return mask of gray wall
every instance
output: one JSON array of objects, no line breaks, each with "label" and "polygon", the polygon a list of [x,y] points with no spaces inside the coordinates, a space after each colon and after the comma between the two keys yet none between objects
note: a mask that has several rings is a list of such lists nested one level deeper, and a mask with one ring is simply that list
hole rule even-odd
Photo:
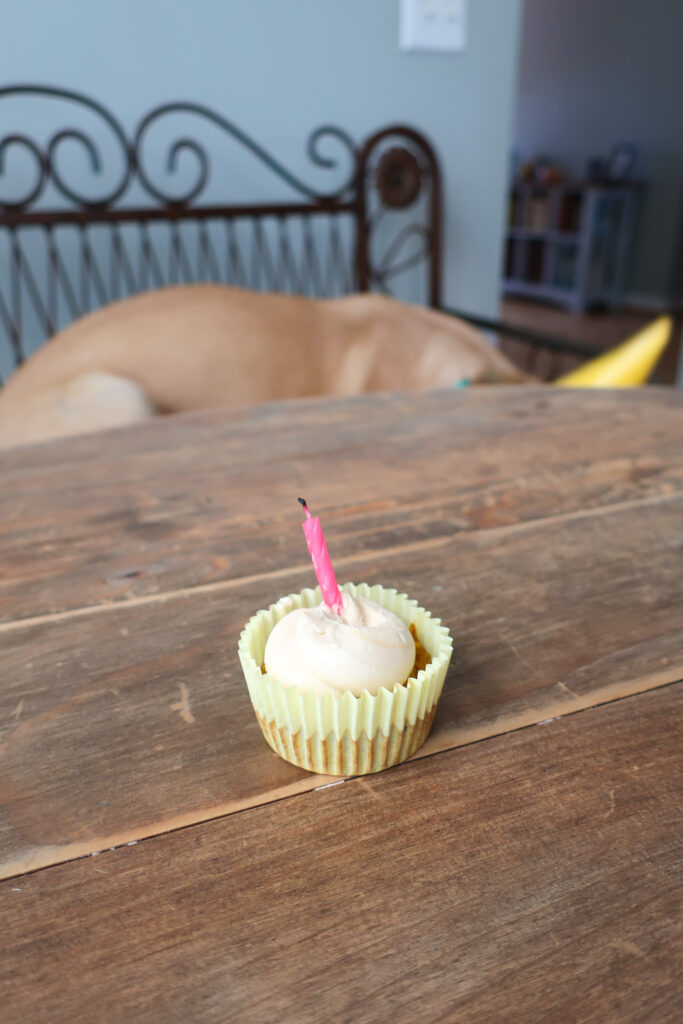
[{"label": "gray wall", "polygon": [[[63,5],[50,0],[27,0],[10,4],[3,14],[3,83],[36,81],[87,91],[112,109],[129,131],[146,108],[171,98],[191,98],[219,109],[299,171],[305,168],[301,150],[310,129],[322,122],[338,123],[359,139],[385,122],[400,121],[418,126],[433,140],[443,164],[446,203],[444,298],[449,302],[486,315],[495,312],[498,300],[501,236],[513,110],[521,0],[471,0],[467,49],[460,55],[402,54],[398,48],[398,0],[162,0],[119,0],[115,5],[75,0]],[[237,173],[227,186],[241,198],[253,182]],[[259,195],[282,187],[256,176]],[[18,127],[5,121],[0,107],[0,132]],[[226,183],[222,180],[217,193],[226,200]]]},{"label": "gray wall", "polygon": [[518,108],[514,133],[515,149],[527,157],[543,152],[565,161],[571,172],[582,173],[587,157],[607,153],[615,142],[632,141],[640,147],[641,155],[636,172],[650,183],[643,203],[631,281],[632,300],[667,300],[674,289],[677,237],[683,226],[683,62],[680,55],[683,36],[683,0],[524,0]]}]

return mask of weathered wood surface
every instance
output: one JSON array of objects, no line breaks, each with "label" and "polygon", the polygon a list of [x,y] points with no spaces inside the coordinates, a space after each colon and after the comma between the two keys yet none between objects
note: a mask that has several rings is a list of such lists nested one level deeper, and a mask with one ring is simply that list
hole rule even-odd
[{"label": "weathered wood surface", "polygon": [[[3,1020],[164,1020],[313,1021],[324,1015],[339,1021],[504,1021],[513,1013],[526,1021],[679,1021],[682,1011],[675,969],[681,950],[680,716],[683,670],[683,402],[676,392],[578,393],[536,389],[475,389],[467,393],[303,403],[166,420],[143,427],[0,456],[0,876],[0,948],[0,1003]],[[251,612],[312,579],[292,500],[299,492],[316,499],[342,579],[378,581],[407,590],[452,626],[457,649],[431,737],[413,764],[334,787],[277,759],[260,737],[235,655],[238,633]]]},{"label": "weathered wood surface", "polygon": [[[96,609],[47,621],[18,623],[0,633],[3,645],[0,702],[0,876],[11,875],[274,800],[325,782],[281,761],[264,743],[251,708],[236,653],[238,635],[249,614],[280,596],[312,582],[309,565],[294,572],[227,585],[207,593],[188,592],[148,602]],[[674,495],[645,505],[594,508],[581,514],[426,539],[396,549],[355,554],[339,562],[339,577],[400,586],[451,626],[456,648],[433,733],[418,757],[683,678],[683,497]]]},{"label": "weathered wood surface", "polygon": [[680,965],[683,954],[683,838],[680,825],[681,766],[680,736],[683,687],[679,684],[333,787],[2,883],[0,887],[0,1004],[7,1021],[142,1021],[316,1024],[322,1019],[356,1024],[434,1022],[618,1022],[622,1024],[673,1024],[683,1017]]},{"label": "weathered wood surface", "polygon": [[683,398],[671,388],[632,392],[577,392],[532,388],[493,388],[418,396],[369,396],[348,400],[283,403],[252,410],[170,418],[143,427],[0,454],[0,620],[7,621],[190,588],[206,588],[265,572],[284,573],[307,564],[298,529],[294,497],[302,492],[323,515],[334,557],[345,558],[472,531],[633,502],[648,502],[683,490]]}]

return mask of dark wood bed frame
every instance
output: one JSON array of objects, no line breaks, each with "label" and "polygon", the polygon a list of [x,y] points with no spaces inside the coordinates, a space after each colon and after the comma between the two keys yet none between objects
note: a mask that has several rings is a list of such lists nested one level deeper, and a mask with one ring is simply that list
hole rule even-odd
[{"label": "dark wood bed frame", "polygon": [[[343,129],[326,124],[313,131],[307,142],[308,173],[294,172],[223,115],[198,103],[173,101],[147,112],[129,137],[117,118],[102,104],[80,93],[47,86],[24,84],[0,87],[0,100],[34,98],[68,107],[77,124],[54,131],[42,144],[21,129],[0,135],[0,183],[6,175],[9,152],[26,170],[13,196],[0,191],[0,346],[9,346],[14,366],[26,358],[29,333],[32,347],[83,314],[126,295],[171,284],[210,281],[261,289],[322,296],[377,290],[392,293],[410,280],[409,298],[440,309],[442,197],[439,164],[431,144],[419,131],[401,124],[384,127],[357,145]],[[212,186],[212,164],[204,140],[196,134],[168,134],[169,126],[191,120],[217,130],[270,173],[290,198],[269,202],[214,203],[205,200]],[[455,310],[446,310],[488,329],[517,336],[537,347],[585,358],[590,352],[584,347]],[[64,170],[66,155],[79,160],[78,186]],[[104,151],[118,150],[113,173],[105,173]],[[310,185],[311,176],[332,178],[337,183],[326,189]],[[161,126],[166,129],[162,147],[146,148]],[[84,192],[83,159],[93,190]],[[161,152],[165,157],[165,174],[157,169]],[[223,165],[214,174],[228,175]]]}]

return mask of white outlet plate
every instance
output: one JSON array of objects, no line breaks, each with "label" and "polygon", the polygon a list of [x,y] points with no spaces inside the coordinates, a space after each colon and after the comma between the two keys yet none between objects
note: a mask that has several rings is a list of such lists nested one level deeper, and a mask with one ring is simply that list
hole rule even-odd
[{"label": "white outlet plate", "polygon": [[424,51],[450,53],[462,51],[466,47],[467,13],[467,0],[400,0],[400,48],[406,51]]}]

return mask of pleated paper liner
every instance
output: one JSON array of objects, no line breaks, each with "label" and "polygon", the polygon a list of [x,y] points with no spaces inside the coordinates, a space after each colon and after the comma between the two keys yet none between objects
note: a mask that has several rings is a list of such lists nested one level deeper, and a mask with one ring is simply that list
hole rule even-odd
[{"label": "pleated paper liner", "polygon": [[383,687],[375,697],[366,691],[358,697],[347,691],[340,698],[329,693],[322,697],[283,686],[262,671],[266,642],[276,623],[295,608],[317,606],[321,601],[319,587],[290,595],[254,615],[245,626],[239,641],[239,654],[253,706],[265,738],[271,747],[284,759],[307,770],[331,775],[360,775],[379,771],[401,762],[417,751],[429,734],[452,653],[452,641],[447,628],[414,600],[394,590],[375,585],[347,583],[341,588],[354,596],[363,596],[392,611],[407,625],[414,625],[419,639],[431,656],[430,664],[404,685],[396,685],[391,692]]}]

